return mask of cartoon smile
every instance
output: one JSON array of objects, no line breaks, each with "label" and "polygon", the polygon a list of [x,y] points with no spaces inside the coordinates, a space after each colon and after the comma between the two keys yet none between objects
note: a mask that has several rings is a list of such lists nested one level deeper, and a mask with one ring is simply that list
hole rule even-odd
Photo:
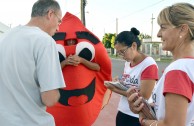
[{"label": "cartoon smile", "polygon": [[95,82],[96,79],[94,78],[87,87],[86,87],[82,89],[69,90],[59,89],[60,94],[61,96],[59,100],[59,104],[60,103],[66,106],[79,106],[85,104],[89,102],[93,99],[95,92],[95,84],[96,80]]}]

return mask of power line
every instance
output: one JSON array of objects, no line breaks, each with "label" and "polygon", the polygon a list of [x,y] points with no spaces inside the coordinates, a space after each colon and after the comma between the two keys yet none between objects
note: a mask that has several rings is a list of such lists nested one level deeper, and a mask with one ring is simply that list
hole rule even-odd
[{"label": "power line", "polygon": [[152,7],[164,1],[165,0],[160,0],[162,1],[159,1],[151,5],[145,7],[141,9],[135,11],[130,14],[127,15],[120,18],[121,20],[121,18],[125,18],[132,15],[140,12]]},{"label": "power line", "polygon": [[[155,3],[145,7],[141,9],[135,11],[125,16],[118,18],[117,17],[117,21],[118,19],[122,19],[132,15],[140,12],[152,7],[164,1],[165,0],[161,0]],[[108,24],[115,22],[115,19],[110,21],[106,23],[105,24],[105,25]]]}]

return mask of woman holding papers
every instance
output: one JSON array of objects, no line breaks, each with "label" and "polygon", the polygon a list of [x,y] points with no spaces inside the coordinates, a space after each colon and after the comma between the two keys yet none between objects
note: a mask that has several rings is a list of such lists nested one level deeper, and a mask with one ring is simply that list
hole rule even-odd
[{"label": "woman holding papers", "polygon": [[[150,97],[154,86],[158,78],[158,68],[156,63],[153,58],[147,56],[139,51],[139,46],[140,48],[141,43],[138,37],[139,33],[139,32],[136,28],[132,28],[131,31],[124,31],[118,34],[115,41],[115,49],[117,50],[117,54],[123,57],[126,61],[125,63],[123,75],[119,78],[119,82],[128,88],[134,85],[137,89],[138,87],[139,92],[144,98],[148,100]],[[139,120],[138,118],[138,114],[134,114],[129,108],[128,102],[127,99],[127,94],[126,90],[123,90],[111,84],[107,83],[105,83],[106,86],[113,91],[121,95],[121,98],[118,107],[118,112],[116,118],[116,126],[140,126]]]}]

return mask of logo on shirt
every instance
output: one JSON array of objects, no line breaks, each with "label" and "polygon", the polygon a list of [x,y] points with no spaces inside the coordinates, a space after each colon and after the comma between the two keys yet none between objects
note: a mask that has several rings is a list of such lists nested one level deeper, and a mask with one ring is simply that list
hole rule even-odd
[{"label": "logo on shirt", "polygon": [[122,82],[126,84],[124,85],[133,86],[138,86],[139,82],[137,77],[135,75],[132,77],[128,74],[123,74],[121,78],[120,77],[120,82]]}]

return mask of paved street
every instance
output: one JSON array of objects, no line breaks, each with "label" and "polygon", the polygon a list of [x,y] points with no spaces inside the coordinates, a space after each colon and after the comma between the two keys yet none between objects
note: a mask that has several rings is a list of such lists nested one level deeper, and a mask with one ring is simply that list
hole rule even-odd
[{"label": "paved street", "polygon": [[[112,93],[112,97],[110,99],[109,103],[101,112],[98,118],[94,124],[91,126],[115,126],[115,120],[117,111],[117,107],[119,100],[120,96],[118,94],[114,93]],[[123,69],[124,65],[124,62],[126,61],[122,60],[112,59],[112,71],[113,69],[112,76],[114,77],[118,75],[122,74]],[[157,62],[159,69],[159,76],[163,75],[162,74],[162,72],[166,67],[169,63],[161,62]]]}]

